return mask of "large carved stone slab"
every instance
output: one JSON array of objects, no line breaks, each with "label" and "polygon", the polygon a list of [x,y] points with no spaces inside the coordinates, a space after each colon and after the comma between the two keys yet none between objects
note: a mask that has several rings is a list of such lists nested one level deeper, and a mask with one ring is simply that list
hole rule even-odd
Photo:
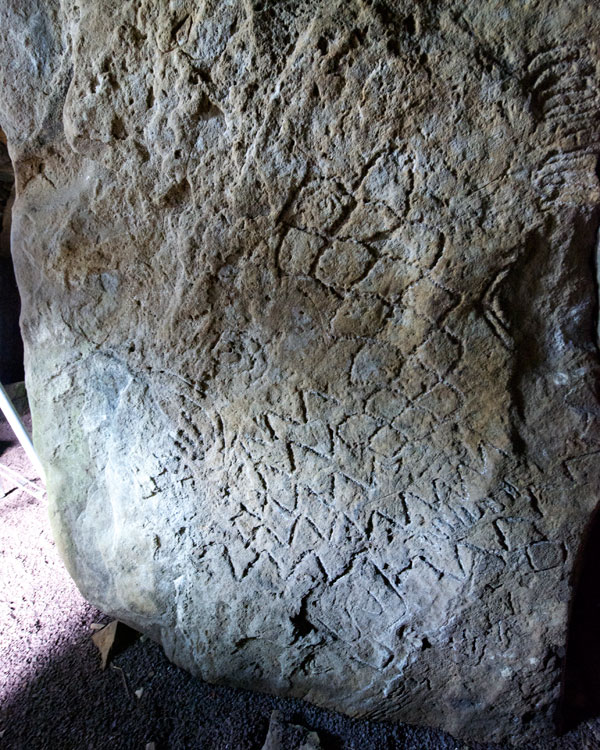
[{"label": "large carved stone slab", "polygon": [[91,602],[159,638],[171,658],[204,678],[307,699],[354,715],[437,725],[464,737],[522,742],[550,731],[558,694],[575,555],[600,489],[594,259],[598,218],[598,22],[591,4],[581,1],[504,2],[214,1],[1,0],[1,127],[7,132],[18,183],[13,230],[37,446],[46,468],[55,534],[70,572]]}]

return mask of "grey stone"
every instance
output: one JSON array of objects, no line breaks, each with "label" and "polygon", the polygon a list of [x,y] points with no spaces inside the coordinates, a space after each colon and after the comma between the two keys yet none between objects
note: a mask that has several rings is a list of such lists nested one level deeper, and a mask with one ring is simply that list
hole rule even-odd
[{"label": "grey stone", "polygon": [[462,737],[524,743],[553,732],[575,556],[599,491],[595,252],[598,226],[598,17],[582,0],[391,3],[354,0],[284,2],[0,0],[0,125],[6,133],[18,183],[12,229],[36,445],[46,468],[54,532],[65,561],[82,592],[101,609],[159,639],[170,658],[206,679],[302,698],[352,715],[440,726]]},{"label": "grey stone", "polygon": [[264,744],[262,750],[320,750],[321,746],[318,734],[310,731],[304,727],[285,722],[280,711],[273,711],[271,716],[268,733]]}]

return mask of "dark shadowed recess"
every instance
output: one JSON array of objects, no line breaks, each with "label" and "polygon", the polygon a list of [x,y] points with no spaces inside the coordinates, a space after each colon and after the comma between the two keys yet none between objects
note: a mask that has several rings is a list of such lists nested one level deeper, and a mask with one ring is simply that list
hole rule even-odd
[{"label": "dark shadowed recess", "polygon": [[569,731],[583,721],[600,716],[600,507],[598,505],[589,523],[580,550],[575,572],[575,586],[571,608],[564,675],[562,698],[557,717],[557,725],[560,732]]},{"label": "dark shadowed recess", "polygon": [[4,134],[0,130],[0,381],[4,384],[22,381],[24,377],[23,368],[23,347],[19,327],[20,300],[17,288],[10,251],[10,216],[14,178],[13,168],[6,148]]}]

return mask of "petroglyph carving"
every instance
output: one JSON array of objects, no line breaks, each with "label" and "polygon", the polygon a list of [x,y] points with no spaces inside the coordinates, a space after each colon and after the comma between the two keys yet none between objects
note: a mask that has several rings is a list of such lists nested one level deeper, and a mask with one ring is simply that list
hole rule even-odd
[{"label": "petroglyph carving", "polygon": [[118,2],[30,2],[32,15],[1,2],[1,126],[8,134],[19,185],[14,234],[37,444],[47,470],[55,531],[65,559],[83,592],[102,609],[155,635],[173,659],[205,678],[308,699],[356,715],[439,725],[462,736],[523,742],[549,730],[558,692],[574,555],[598,491],[594,252],[596,247],[600,121],[596,17],[585,3],[546,0],[534,10],[510,1],[504,15],[492,4],[329,2]]}]

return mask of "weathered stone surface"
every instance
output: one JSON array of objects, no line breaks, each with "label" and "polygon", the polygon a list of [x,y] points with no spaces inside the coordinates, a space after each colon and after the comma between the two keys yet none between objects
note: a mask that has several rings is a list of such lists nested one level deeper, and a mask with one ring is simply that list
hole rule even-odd
[{"label": "weathered stone surface", "polygon": [[320,750],[321,746],[318,734],[298,725],[286,723],[280,711],[273,711],[270,721],[268,733],[263,746],[262,750]]},{"label": "weathered stone surface", "polygon": [[1,0],[1,125],[7,134],[18,186],[13,227],[36,441],[47,471],[55,532],[67,565],[84,594],[97,605],[159,638],[170,657],[203,677],[306,699],[356,715],[437,725],[463,736],[521,742],[550,731],[558,693],[574,559],[599,489],[594,257],[598,219],[598,21],[592,6],[582,0],[391,3],[317,0],[281,2]]}]

